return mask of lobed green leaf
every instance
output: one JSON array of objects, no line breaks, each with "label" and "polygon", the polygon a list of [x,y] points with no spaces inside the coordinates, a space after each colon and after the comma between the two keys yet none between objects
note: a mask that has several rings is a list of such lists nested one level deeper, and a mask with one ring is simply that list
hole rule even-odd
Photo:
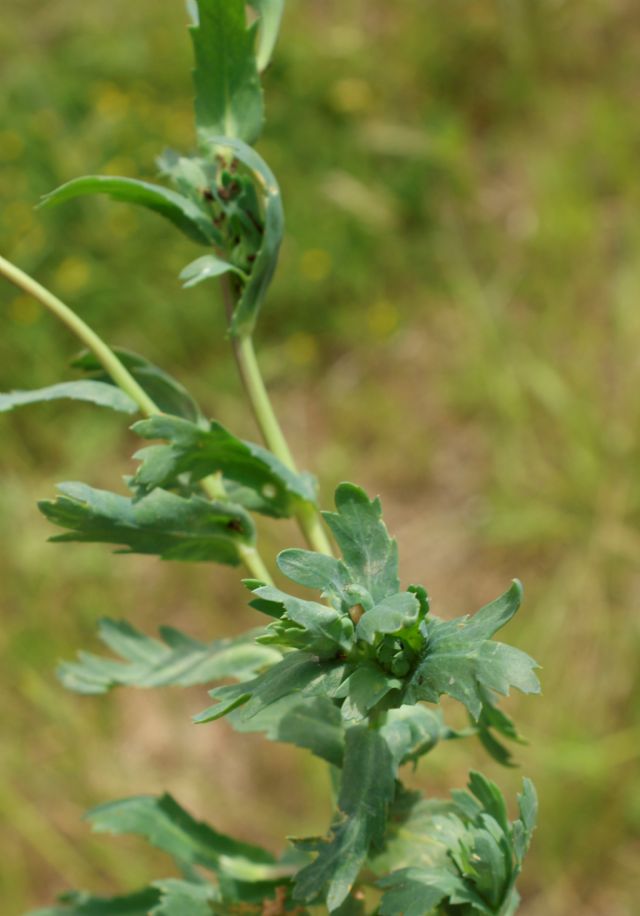
[{"label": "lobed green leaf", "polygon": [[278,620],[268,626],[266,635],[260,638],[261,643],[287,646],[310,652],[319,658],[334,658],[342,652],[348,652],[353,642],[353,625],[348,615],[342,614],[335,609],[315,602],[303,600],[287,594],[271,586],[264,586],[256,589],[254,593],[259,599],[268,603],[281,605],[284,611]]},{"label": "lobed green leaf", "polygon": [[385,891],[379,910],[380,916],[427,916],[451,893],[455,891],[458,879],[445,870],[431,870],[415,868],[406,868],[378,881],[378,886]]},{"label": "lobed green leaf", "polygon": [[94,896],[87,893],[74,891],[63,894],[60,898],[60,905],[31,912],[27,916],[148,916],[161,899],[161,892],[156,888],[150,887],[143,890],[127,895],[108,898]]},{"label": "lobed green leaf", "polygon": [[255,543],[255,531],[253,523],[245,510],[230,503],[210,502],[195,495],[187,499],[160,489],[137,501],[106,491],[98,490],[81,483],[65,483],[57,487],[62,495],[53,501],[44,500],[38,504],[42,513],[54,524],[69,529],[67,533],[50,538],[55,542],[100,542],[120,545],[125,553],[155,554],[166,560],[195,561],[212,561],[237,566],[241,560],[239,545]]},{"label": "lobed green leaf", "polygon": [[421,608],[419,601],[414,595],[408,592],[399,592],[384,599],[362,615],[356,627],[356,633],[357,637],[372,645],[380,634],[396,634],[415,625],[418,621]]},{"label": "lobed green leaf", "polygon": [[278,662],[282,656],[275,650],[256,644],[255,639],[264,630],[255,630],[238,637],[205,643],[195,640],[172,628],[164,627],[160,629],[162,641],[146,636],[127,622],[104,619],[99,623],[99,638],[125,661],[109,659],[83,652],[79,653],[78,661],[62,664],[58,670],[58,676],[66,688],[82,694],[102,694],[117,686],[134,686],[140,688],[167,686],[192,686],[232,677],[241,681],[253,678],[260,670]]},{"label": "lobed green leaf", "polygon": [[260,847],[241,842],[215,830],[206,823],[196,820],[169,795],[157,796],[136,796],[98,806],[87,813],[86,818],[91,824],[95,833],[130,834],[142,836],[152,845],[171,856],[179,866],[202,866],[217,873],[222,872],[246,880],[250,874],[258,881],[270,873],[263,866],[273,866],[276,862],[272,855]]},{"label": "lobed green leaf", "polygon": [[351,584],[348,570],[343,562],[333,557],[307,550],[293,548],[282,551],[277,558],[277,564],[282,573],[295,583],[311,589],[315,589],[321,592],[323,597],[329,597],[336,607],[348,606],[348,599],[344,589]]},{"label": "lobed green leaf", "polygon": [[138,412],[139,407],[132,399],[118,388],[104,382],[95,380],[75,380],[56,384],[43,388],[27,391],[13,391],[9,393],[0,394],[0,412],[6,412],[21,406],[62,399],[70,399],[91,403],[125,413],[132,414]]},{"label": "lobed green leaf", "polygon": [[386,850],[369,864],[376,874],[392,871],[377,882],[384,891],[380,909],[381,916],[418,916],[444,901],[454,906],[464,906],[463,913],[479,913],[488,916],[512,916],[520,900],[515,885],[535,821],[535,790],[527,779],[520,800],[521,819],[510,825],[504,799],[496,785],[478,773],[470,773],[469,792],[453,791],[453,803],[421,799],[417,794],[399,793],[395,811],[391,812]]},{"label": "lobed green leaf", "polygon": [[447,694],[463,703],[476,721],[480,717],[487,692],[507,695],[512,686],[525,693],[538,693],[540,689],[539,681],[534,673],[537,663],[527,655],[518,649],[493,641],[489,638],[515,614],[519,606],[521,594],[520,584],[516,582],[501,598],[484,608],[471,618],[467,616],[446,622],[433,617],[426,621],[427,648],[411,679],[407,692],[407,701],[425,700],[436,703],[442,694]]},{"label": "lobed green leaf", "polygon": [[495,735],[499,735],[519,744],[526,744],[527,742],[519,733],[512,719],[496,706],[494,697],[488,691],[484,691],[482,711],[476,725],[476,732],[481,743],[487,752],[500,764],[507,767],[515,766],[511,752]]},{"label": "lobed green leaf", "polygon": [[357,722],[367,717],[371,711],[389,695],[403,687],[402,681],[386,673],[378,665],[363,661],[350,671],[351,672],[336,691],[334,695],[338,698],[345,698],[341,709],[343,720]]},{"label": "lobed green leaf", "polygon": [[404,706],[388,711],[385,722],[379,732],[384,738],[391,752],[396,767],[410,762],[417,763],[418,759],[431,751],[440,741],[461,737],[461,733],[454,731],[445,725],[441,710],[428,708],[422,705]]},{"label": "lobed green leaf", "polygon": [[276,665],[253,680],[242,684],[220,687],[210,691],[210,696],[216,700],[216,704],[194,718],[196,724],[215,720],[242,706],[241,719],[247,721],[286,696],[302,695],[306,697],[322,696],[333,697],[345,674],[345,665],[339,662],[329,661],[322,661],[310,653],[299,651],[295,651],[288,654]]},{"label": "lobed green leaf", "polygon": [[238,138],[252,144],[261,132],[264,118],[262,92],[259,79],[255,52],[256,26],[247,27],[244,0],[197,0],[197,19],[190,27],[195,57],[194,81],[196,93],[195,105],[196,123],[200,138],[206,141],[210,135]]},{"label": "lobed green leaf", "polygon": [[153,886],[160,891],[161,898],[156,907],[149,912],[149,916],[192,916],[212,916],[211,903],[220,899],[216,888],[206,883],[194,883],[172,878],[162,880],[154,882]]},{"label": "lobed green leaf", "polygon": [[369,864],[374,874],[381,876],[407,868],[418,868],[432,870],[454,870],[449,851],[456,848],[466,829],[454,802],[425,798],[419,793],[400,789],[390,811],[384,846],[379,853],[370,858]]},{"label": "lobed green leaf", "polygon": [[263,732],[269,740],[287,743],[309,750],[314,754],[334,766],[340,768],[343,761],[345,733],[339,709],[329,698],[321,695],[307,698],[295,693],[273,703],[249,719],[244,717],[242,708],[232,711],[227,718],[237,732]]},{"label": "lobed green leaf", "polygon": [[394,796],[395,784],[393,761],[387,744],[378,732],[365,726],[355,726],[347,730],[341,786],[338,801],[338,809],[328,837],[315,843],[316,859],[297,874],[295,881],[294,898],[306,903],[314,902],[321,896],[325,899],[329,912],[334,913],[346,900],[371,848],[381,843],[384,835],[388,808]]},{"label": "lobed green leaf", "polygon": [[379,499],[370,500],[362,489],[350,483],[343,483],[337,488],[335,496],[337,513],[322,513],[332,531],[341,550],[343,559],[353,582],[368,592],[374,605],[400,591],[398,572],[398,554],[396,541],[390,538],[381,516],[381,507]]},{"label": "lobed green leaf", "polygon": [[159,487],[168,488],[178,486],[181,475],[188,474],[189,481],[194,483],[212,474],[221,473],[229,498],[248,509],[274,517],[289,517],[295,513],[302,502],[315,502],[315,482],[311,475],[294,473],[270,452],[261,446],[238,439],[217,422],[196,424],[176,417],[158,416],[136,423],[132,429],[143,438],[168,440],[168,444],[158,445],[143,449],[134,456],[142,462],[131,483],[139,494],[144,495]]}]

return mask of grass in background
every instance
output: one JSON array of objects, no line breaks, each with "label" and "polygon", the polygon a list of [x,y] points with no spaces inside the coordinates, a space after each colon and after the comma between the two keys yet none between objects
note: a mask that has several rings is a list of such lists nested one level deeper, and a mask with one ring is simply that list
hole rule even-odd
[{"label": "grass in background", "polygon": [[[283,185],[289,230],[281,267],[261,324],[262,360],[296,453],[320,475],[325,493],[346,476],[383,495],[389,526],[399,536],[405,581],[425,581],[439,614],[472,611],[518,574],[528,587],[525,608],[511,638],[543,663],[544,698],[521,704],[532,745],[519,756],[542,796],[541,824],[525,876],[525,916],[633,916],[640,898],[639,658],[640,536],[640,274],[638,64],[640,14],[632,0],[405,0],[401,5],[369,0],[290,2],[278,55],[269,76],[269,124],[261,147]],[[1,892],[8,913],[17,914],[68,886],[131,887],[149,874],[153,855],[134,842],[97,837],[86,847],[81,810],[106,798],[167,788],[222,827],[268,842],[284,832],[308,833],[323,827],[328,789],[322,768],[284,747],[259,756],[253,736],[233,736],[223,723],[194,729],[188,716],[202,707],[202,690],[186,696],[123,692],[102,700],[65,695],[53,676],[54,661],[92,644],[97,617],[126,615],[148,631],[169,622],[206,639],[242,627],[251,616],[234,572],[157,563],[145,557],[113,559],[103,547],[60,548],[44,543],[50,531],[33,504],[63,478],[113,487],[112,467],[129,473],[132,438],[119,418],[95,420],[90,408],[49,406],[1,418],[0,544],[3,740],[0,750]],[[177,374],[220,421],[235,419],[239,391],[223,335],[224,315],[210,288],[182,292],[175,276],[193,252],[151,215],[95,200],[34,214],[38,196],[77,174],[101,172],[154,177],[154,157],[166,143],[185,150],[192,144],[188,44],[181,2],[151,3],[8,0],[0,20],[0,250],[68,300],[112,342],[139,350]],[[33,387],[63,378],[75,344],[32,302],[2,287],[0,388]],[[422,766],[418,779],[437,792],[483,757],[467,743]],[[283,547],[297,538],[286,522],[264,533]],[[248,414],[241,434],[255,436]]]}]

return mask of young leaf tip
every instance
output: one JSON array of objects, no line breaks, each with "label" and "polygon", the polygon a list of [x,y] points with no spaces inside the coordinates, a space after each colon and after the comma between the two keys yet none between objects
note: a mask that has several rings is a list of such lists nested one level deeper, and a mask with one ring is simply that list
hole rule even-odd
[{"label": "young leaf tip", "polygon": [[263,581],[258,579],[249,578],[245,578],[240,581],[249,591],[253,592],[267,585],[267,583]]}]

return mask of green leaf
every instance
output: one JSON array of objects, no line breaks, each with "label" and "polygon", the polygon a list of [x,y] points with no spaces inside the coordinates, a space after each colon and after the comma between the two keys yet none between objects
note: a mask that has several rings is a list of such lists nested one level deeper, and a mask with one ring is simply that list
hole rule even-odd
[{"label": "green leaf", "polygon": [[381,902],[379,912],[381,916],[426,916],[446,897],[448,891],[457,880],[454,876],[445,872],[429,871],[425,869],[409,868],[394,873],[378,882],[378,886],[386,891]]},{"label": "green leaf", "polygon": [[[183,418],[196,423],[206,423],[202,412],[189,392],[174,378],[136,353],[117,347],[110,347],[149,396],[163,413]],[[113,385],[113,381],[90,351],[84,351],[72,362],[72,366],[90,375],[95,379]]]},{"label": "green leaf", "polygon": [[268,873],[263,866],[273,866],[275,861],[272,855],[260,847],[238,841],[215,830],[207,824],[196,820],[169,795],[157,796],[137,796],[113,802],[94,808],[85,815],[90,822],[95,833],[132,834],[142,836],[152,845],[170,855],[179,866],[202,866],[217,873],[221,871],[244,880],[252,873],[257,881]]},{"label": "green leaf", "polygon": [[426,619],[427,648],[411,679],[406,696],[407,702],[422,700],[436,703],[442,694],[447,694],[463,703],[476,721],[481,714],[486,691],[507,695],[512,686],[525,693],[539,693],[540,686],[533,669],[538,667],[536,662],[518,649],[490,640],[491,636],[515,614],[519,606],[521,586],[516,582],[501,598],[482,609],[471,618],[467,616],[446,622],[433,617]]},{"label": "green leaf", "polygon": [[315,502],[315,482],[311,475],[294,473],[265,448],[237,438],[217,422],[194,424],[182,419],[163,416],[157,416],[137,423],[132,427],[136,433],[146,439],[166,439],[170,444],[153,446],[139,451],[135,457],[143,462],[133,478],[133,485],[139,494],[146,494],[158,487],[172,487],[177,485],[179,476],[187,473],[191,482],[196,482],[212,474],[222,473],[227,493],[232,500],[248,509],[274,517],[289,517],[295,513],[302,502]]},{"label": "green leaf", "polygon": [[343,483],[336,489],[335,500],[337,512],[323,514],[336,539],[353,582],[368,591],[374,604],[400,591],[398,572],[398,554],[396,541],[390,538],[381,516],[381,505],[378,499],[370,500],[362,489],[350,483]]},{"label": "green leaf", "polygon": [[198,21],[190,27],[195,57],[194,81],[196,93],[195,108],[198,133],[204,140],[210,135],[223,135],[253,143],[261,132],[264,118],[262,95],[254,50],[256,33],[255,26],[247,28],[244,0],[198,0]]},{"label": "green leaf", "polygon": [[489,902],[488,913],[494,913],[503,904],[510,888],[512,874],[511,850],[505,837],[491,820],[485,817],[483,826],[471,829],[458,854],[458,859],[464,869],[463,873],[470,881],[482,899]]},{"label": "green leaf", "polygon": [[523,595],[523,588],[519,580],[515,579],[510,587],[503,595],[481,608],[471,617],[463,618],[465,630],[469,638],[480,639],[490,639],[494,634],[511,620],[520,607]]},{"label": "green leaf", "polygon": [[259,71],[264,70],[269,63],[277,40],[282,16],[284,9],[284,0],[249,0],[250,5],[260,14],[260,28],[257,53],[257,66]]},{"label": "green leaf", "polygon": [[408,592],[400,592],[386,598],[364,613],[357,624],[356,631],[357,637],[372,645],[380,634],[395,634],[417,623],[421,609],[418,599],[412,594]]},{"label": "green leaf", "polygon": [[119,661],[81,652],[77,662],[63,663],[58,670],[58,676],[66,688],[82,694],[102,694],[117,686],[133,686],[141,688],[206,684],[229,677],[242,681],[253,678],[262,669],[278,662],[281,657],[279,652],[255,643],[255,638],[264,630],[255,630],[234,638],[205,643],[195,640],[167,626],[160,629],[162,641],[146,636],[127,622],[104,619],[99,623],[99,638],[125,661]]},{"label": "green leaf", "polygon": [[201,882],[197,884],[172,878],[162,880],[154,882],[154,886],[161,892],[161,899],[157,906],[149,912],[149,916],[192,916],[211,916],[211,908],[210,903],[219,899],[219,895],[215,887]]},{"label": "green leaf", "polygon": [[354,628],[350,618],[334,609],[318,603],[293,597],[271,586],[264,586],[256,589],[254,593],[261,600],[282,605],[284,613],[278,620],[268,626],[266,635],[260,638],[261,643],[287,646],[307,651],[320,658],[334,658],[341,652],[347,652],[352,648]]},{"label": "green leaf", "polygon": [[215,229],[206,211],[191,200],[176,192],[158,185],[130,178],[106,176],[86,176],[69,181],[43,197],[39,207],[43,208],[56,205],[81,196],[96,194],[105,194],[114,200],[138,205],[157,212],[171,222],[193,241],[206,245],[212,244],[215,240]]},{"label": "green leaf", "polygon": [[292,744],[298,747],[306,749],[339,769],[342,765],[344,750],[344,730],[339,708],[327,697],[321,696],[302,698],[298,695],[284,697],[249,719],[242,718],[242,708],[229,713],[228,720],[238,732],[263,732],[269,740]]},{"label": "green leaf", "polygon": [[88,380],[75,380],[52,385],[44,388],[28,391],[14,391],[0,395],[0,412],[6,412],[20,406],[61,399],[69,399],[87,402],[130,414],[138,412],[138,405],[127,395],[118,388],[100,381]]},{"label": "green leaf", "polygon": [[512,719],[497,707],[494,699],[489,692],[484,692],[482,711],[477,723],[476,732],[480,741],[487,752],[500,764],[507,767],[515,766],[510,750],[496,737],[495,733],[523,745],[527,744],[526,740],[519,734]]},{"label": "green leaf", "polygon": [[347,568],[342,561],[325,555],[306,550],[293,548],[282,551],[277,558],[277,564],[282,573],[294,582],[308,588],[321,591],[323,597],[328,596],[338,608],[348,601],[344,590],[351,582]]},{"label": "green leaf", "polygon": [[512,824],[512,840],[517,863],[521,865],[530,845],[532,835],[536,825],[538,806],[537,795],[534,784],[526,777],[523,781],[523,791],[518,797],[518,802],[520,818]]},{"label": "green leaf", "polygon": [[264,300],[275,271],[284,229],[284,214],[279,186],[270,168],[258,153],[240,140],[222,136],[211,136],[210,142],[216,151],[231,150],[235,158],[247,168],[252,175],[255,184],[259,190],[264,210],[263,225],[261,229],[262,241],[252,265],[249,278],[242,290],[234,310],[229,329],[230,334],[235,337],[247,337],[253,332],[261,305]]},{"label": "green leaf", "polygon": [[306,652],[296,651],[285,656],[282,661],[253,680],[242,684],[217,688],[209,692],[210,696],[216,700],[216,704],[195,717],[194,721],[199,724],[220,718],[242,705],[247,704],[240,714],[242,721],[247,721],[287,695],[321,696],[333,696],[344,676],[345,666],[341,663],[321,661],[316,657]]},{"label": "green leaf", "polygon": [[365,916],[365,904],[363,900],[357,899],[350,895],[340,907],[333,911],[333,916]]},{"label": "green leaf", "polygon": [[505,799],[497,785],[488,779],[482,774],[476,771],[472,771],[469,776],[468,788],[480,804],[482,810],[490,814],[505,833],[509,833],[509,819]]},{"label": "green leaf", "polygon": [[422,756],[429,752],[442,740],[457,737],[457,733],[445,726],[441,711],[437,709],[430,709],[422,705],[404,706],[388,711],[386,720],[380,731],[390,750],[396,766],[411,762],[416,762]]},{"label": "green leaf", "polygon": [[[286,695],[299,693],[306,697],[323,696],[333,697],[345,674],[345,665],[340,662],[319,660],[315,655],[298,651],[285,656],[281,662],[244,686],[248,688],[253,687],[251,697],[243,713],[243,719],[249,719]],[[213,697],[218,692],[214,690],[210,693]],[[226,688],[219,688],[220,692]]]},{"label": "green leaf", "polygon": [[504,916],[515,911],[516,892],[515,883],[534,828],[537,805],[535,790],[529,780],[524,781],[523,794],[518,797],[521,818],[512,824],[509,823],[505,801],[498,787],[479,773],[471,772],[468,786],[472,794],[459,791],[451,792],[461,817],[469,821],[469,830],[452,853],[452,857],[462,875],[491,905],[490,913],[498,913]]},{"label": "green leaf", "polygon": [[205,255],[192,262],[183,269],[179,276],[182,281],[185,288],[190,288],[208,279],[220,277],[226,273],[231,272],[246,280],[247,278],[245,274],[232,264],[214,255]]},{"label": "green leaf", "polygon": [[58,486],[61,495],[55,501],[39,501],[40,511],[54,524],[69,529],[67,533],[50,538],[55,542],[98,542],[122,545],[124,553],[155,554],[166,560],[195,561],[212,561],[232,565],[240,564],[239,545],[254,543],[255,530],[251,519],[243,509],[230,503],[211,502],[195,496],[186,499],[159,489],[138,501],[106,491],[98,490],[81,483],[65,483]]},{"label": "green leaf", "polygon": [[374,873],[381,876],[405,868],[423,868],[431,870],[448,869],[454,873],[454,867],[449,854],[451,849],[455,849],[466,833],[466,828],[454,803],[437,799],[426,799],[416,792],[400,791],[390,812],[384,847],[381,852],[370,859],[369,864]]},{"label": "green leaf", "polygon": [[160,899],[160,894],[158,890],[150,887],[132,894],[110,898],[96,897],[84,892],[69,892],[61,896],[59,906],[31,911],[27,916],[149,916],[150,908],[157,904]]},{"label": "green leaf", "polygon": [[379,733],[365,726],[356,726],[347,730],[342,779],[337,810],[328,838],[318,841],[315,847],[318,854],[315,860],[296,875],[294,898],[307,903],[317,900],[320,895],[325,896],[329,912],[335,912],[346,899],[363,865],[371,847],[381,843],[384,835],[388,807],[394,796],[395,786],[393,761],[386,743]]},{"label": "green leaf", "polygon": [[[522,820],[509,824],[505,801],[497,786],[478,773],[470,773],[469,785],[471,792],[453,791],[454,803],[422,799],[415,793],[400,792],[391,813],[386,850],[369,863],[375,874],[391,873],[377,883],[385,891],[380,911],[383,916],[416,916],[425,912],[419,906],[435,906],[445,898],[452,906],[465,905],[464,913],[480,913],[486,916],[513,916],[519,899],[515,886],[522,858],[518,853],[517,843],[530,836],[535,818],[535,792],[528,780],[519,799]],[[438,901],[436,891],[442,893]]]},{"label": "green leaf", "polygon": [[357,721],[366,717],[372,709],[386,697],[390,692],[402,689],[403,682],[389,675],[376,665],[363,661],[357,666],[336,691],[335,696],[339,698],[346,698],[342,708],[342,716],[345,721]]}]

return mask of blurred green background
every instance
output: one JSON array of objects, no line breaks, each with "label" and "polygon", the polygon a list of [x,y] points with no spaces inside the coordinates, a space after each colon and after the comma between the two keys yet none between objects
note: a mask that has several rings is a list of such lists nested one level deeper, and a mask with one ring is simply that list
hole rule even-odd
[{"label": "blurred green background", "polygon": [[[347,477],[382,495],[389,526],[400,541],[403,581],[424,581],[441,616],[473,611],[519,575],[527,588],[524,609],[506,637],[543,662],[544,697],[508,701],[531,744],[519,751],[521,771],[499,771],[472,742],[446,748],[422,764],[415,781],[433,793],[463,783],[469,766],[480,766],[513,796],[523,772],[535,778],[542,800],[541,823],[522,884],[525,916],[633,916],[640,900],[640,631],[640,438],[640,178],[640,8],[631,0],[290,0],[276,60],[266,79],[269,122],[261,148],[282,182],[289,230],[278,275],[258,333],[262,365],[296,454],[321,478],[325,504],[335,483]],[[9,916],[46,901],[69,885],[108,891],[132,887],[165,868],[141,843],[91,836],[80,818],[84,808],[112,797],[166,789],[215,825],[276,846],[283,833],[310,834],[327,826],[329,791],[323,768],[299,752],[232,733],[224,723],[194,728],[188,718],[204,706],[205,691],[118,694],[92,700],[65,694],[52,674],[56,661],[95,644],[95,622],[101,615],[125,616],[149,632],[166,622],[206,639],[257,623],[233,570],[164,564],[142,557],[113,558],[105,547],[47,545],[48,527],[34,506],[61,479],[117,488],[136,444],[123,418],[83,406],[48,405],[1,417],[0,554],[3,742],[0,746],[0,897]],[[255,437],[224,338],[222,311],[213,286],[181,291],[176,273],[199,252],[155,216],[99,199],[37,214],[38,196],[75,175],[97,172],[154,178],[154,157],[166,146],[188,151],[192,144],[190,53],[181,1],[6,0],[0,18],[0,250],[61,295],[111,341],[142,352],[180,377],[215,416],[243,435]],[[0,390],[51,383],[66,377],[77,344],[38,305],[1,284]],[[293,525],[275,522],[261,536],[265,553],[299,541]]]}]

